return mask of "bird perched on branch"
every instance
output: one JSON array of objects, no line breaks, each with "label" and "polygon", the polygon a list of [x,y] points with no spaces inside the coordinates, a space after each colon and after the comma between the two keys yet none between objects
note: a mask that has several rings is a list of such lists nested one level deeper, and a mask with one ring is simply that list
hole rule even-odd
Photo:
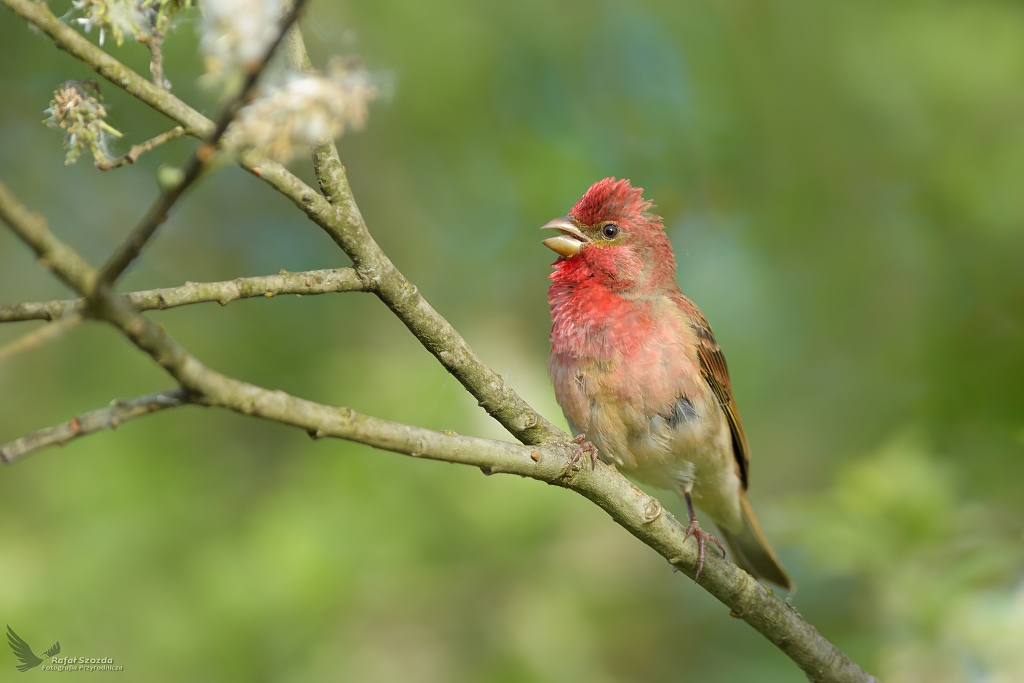
[{"label": "bird perched on branch", "polygon": [[791,590],[791,581],[764,536],[748,502],[749,449],[732,391],[725,358],[703,313],[681,291],[675,280],[676,262],[660,218],[650,213],[653,204],[625,179],[605,178],[592,185],[567,215],[542,226],[560,233],[542,242],[558,254],[548,295],[553,323],[548,367],[557,399],[582,450],[596,448],[598,456],[639,481],[678,492],[686,501],[690,521],[686,535],[695,537],[699,546],[697,578],[704,564],[706,542],[714,542],[725,555],[720,540],[701,529],[693,508],[694,501],[716,524],[736,563],[756,577]]}]

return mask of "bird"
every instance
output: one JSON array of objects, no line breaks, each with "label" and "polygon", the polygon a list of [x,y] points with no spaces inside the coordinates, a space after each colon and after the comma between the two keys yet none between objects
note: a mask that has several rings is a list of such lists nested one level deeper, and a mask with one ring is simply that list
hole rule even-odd
[{"label": "bird", "polygon": [[[35,655],[28,643],[15,633],[11,627],[7,624],[7,636],[9,644],[17,658],[21,661],[21,664],[15,666],[19,671],[24,672],[41,664],[45,660]],[[59,641],[44,652],[44,657],[53,657],[60,653],[60,646]]]},{"label": "bird", "polygon": [[697,581],[705,564],[707,542],[714,543],[725,557],[722,540],[701,529],[693,503],[713,520],[735,563],[755,577],[791,591],[794,584],[766,539],[747,498],[750,470],[750,451],[733,394],[726,359],[703,312],[677,286],[675,256],[661,218],[650,211],[655,205],[627,180],[608,177],[593,184],[566,215],[547,222],[541,228],[559,233],[541,242],[559,256],[552,265],[548,294],[552,323],[548,368],[556,398],[579,446],[573,458],[576,462],[584,451],[626,474],[640,483],[676,492],[684,498],[689,518],[686,537],[694,536],[698,544]]}]

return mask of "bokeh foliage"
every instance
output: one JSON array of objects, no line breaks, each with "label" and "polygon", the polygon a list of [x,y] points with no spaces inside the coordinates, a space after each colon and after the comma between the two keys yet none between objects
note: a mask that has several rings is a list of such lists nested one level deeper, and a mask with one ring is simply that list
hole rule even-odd
[{"label": "bokeh foliage", "polygon": [[[366,132],[342,139],[341,152],[369,227],[399,267],[526,399],[551,418],[559,417],[545,374],[547,254],[534,227],[566,210],[591,182],[606,175],[629,177],[657,202],[677,251],[680,284],[705,310],[726,352],[753,451],[752,499],[800,586],[793,603],[834,642],[887,681],[1015,681],[1021,677],[1024,442],[1024,8],[1013,2],[518,2],[377,0],[313,4],[304,26],[315,62],[355,51],[391,85],[392,99],[373,108]],[[0,470],[0,616],[39,650],[59,638],[65,653],[113,658],[132,680],[446,682],[801,680],[787,659],[582,499],[536,484],[372,451],[223,413],[187,408],[142,420]],[[198,307],[152,314],[211,366],[252,381],[388,418],[482,435],[502,434],[376,300],[350,294]],[[46,213],[54,230],[98,264],[143,213],[154,194],[156,165],[184,161],[190,142],[177,141],[130,167],[103,174],[84,161],[64,169],[59,134],[39,124],[56,85],[90,73],[6,11],[0,13],[0,175],[26,203]],[[344,256],[288,203],[238,169],[225,168],[189,195],[124,285],[139,288],[345,264]],[[122,397],[170,386],[166,378],[110,329],[80,326],[58,342],[0,365],[0,442]],[[66,295],[9,233],[0,230],[0,297],[4,302]],[[164,43],[173,92],[212,114],[217,98],[198,88],[195,15],[186,13]],[[159,116],[103,83],[108,120],[131,144],[171,127]],[[145,74],[149,52],[129,41],[111,53]],[[0,344],[31,328],[27,323],[0,327]],[[17,676],[7,653],[0,655],[0,679]]]}]

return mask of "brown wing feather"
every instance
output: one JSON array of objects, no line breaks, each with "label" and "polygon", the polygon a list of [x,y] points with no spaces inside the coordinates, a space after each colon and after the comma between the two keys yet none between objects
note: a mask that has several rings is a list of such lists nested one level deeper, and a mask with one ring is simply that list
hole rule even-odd
[{"label": "brown wing feather", "polygon": [[689,308],[693,321],[692,325],[696,334],[697,354],[701,367],[701,372],[716,396],[728,419],[736,459],[743,488],[748,489],[749,449],[736,404],[733,397],[726,359],[711,330],[710,324],[695,304],[684,297],[684,308]]}]

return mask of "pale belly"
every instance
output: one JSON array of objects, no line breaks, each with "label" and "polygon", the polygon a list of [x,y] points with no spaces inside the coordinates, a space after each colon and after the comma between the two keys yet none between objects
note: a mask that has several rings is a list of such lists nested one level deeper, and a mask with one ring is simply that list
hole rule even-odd
[{"label": "pale belly", "polygon": [[[727,419],[710,390],[700,391],[701,387],[691,387],[687,393],[693,399],[654,397],[652,391],[623,386],[615,380],[620,375],[611,367],[589,367],[586,372],[555,363],[551,367],[557,398],[574,434],[582,434],[597,447],[600,458],[641,483],[675,491],[681,495],[689,489],[696,504],[720,526],[732,531],[742,527],[740,501],[741,484]],[[622,399],[627,396],[637,397],[631,401]]]}]

